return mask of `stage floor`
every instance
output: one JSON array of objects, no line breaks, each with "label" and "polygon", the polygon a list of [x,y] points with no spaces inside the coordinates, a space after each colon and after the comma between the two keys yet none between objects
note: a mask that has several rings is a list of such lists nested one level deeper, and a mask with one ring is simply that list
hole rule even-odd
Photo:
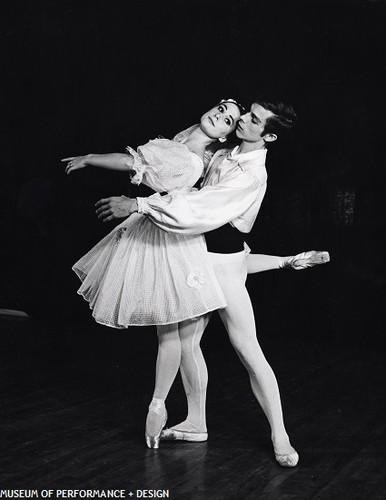
[{"label": "stage floor", "polygon": [[[310,303],[280,305],[281,314],[274,315],[267,305],[273,301],[269,296],[258,319],[260,342],[277,376],[281,391],[287,429],[301,458],[296,469],[284,469],[276,464],[272,452],[268,425],[251,392],[246,373],[230,345],[218,318],[214,317],[202,341],[210,376],[207,407],[209,439],[206,443],[163,443],[159,450],[147,450],[144,441],[144,423],[152,391],[157,343],[154,330],[150,328],[116,331],[95,324],[91,318],[32,319],[0,318],[2,344],[0,393],[1,397],[0,422],[1,427],[0,490],[39,489],[122,489],[137,496],[137,490],[168,490],[170,499],[386,499],[386,430],[384,384],[386,369],[381,335],[371,335],[379,320],[366,331],[362,331],[364,312],[349,321],[348,305],[338,301],[341,316],[335,315],[332,320],[325,302],[321,310],[316,307],[315,293]],[[185,418],[185,400],[179,378],[168,397],[169,426]],[[327,298],[333,308],[337,307],[337,291]],[[305,313],[298,317],[305,305]]]}]

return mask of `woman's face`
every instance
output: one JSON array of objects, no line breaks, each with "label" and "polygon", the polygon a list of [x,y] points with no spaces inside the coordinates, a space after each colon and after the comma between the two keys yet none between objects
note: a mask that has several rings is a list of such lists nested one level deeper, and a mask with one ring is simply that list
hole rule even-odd
[{"label": "woman's face", "polygon": [[225,137],[235,129],[240,116],[240,111],[237,105],[230,102],[225,102],[219,104],[210,110],[201,117],[200,124],[201,129],[211,138],[216,139]]}]

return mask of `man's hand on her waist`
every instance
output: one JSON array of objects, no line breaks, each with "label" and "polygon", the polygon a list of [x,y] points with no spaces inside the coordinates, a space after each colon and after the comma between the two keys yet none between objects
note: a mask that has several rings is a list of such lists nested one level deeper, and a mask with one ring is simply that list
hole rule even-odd
[{"label": "man's hand on her waist", "polygon": [[99,200],[95,205],[97,217],[103,221],[103,222],[107,222],[115,219],[126,218],[132,214],[132,213],[136,212],[138,208],[136,199],[126,197],[122,195],[118,197],[111,197]]}]

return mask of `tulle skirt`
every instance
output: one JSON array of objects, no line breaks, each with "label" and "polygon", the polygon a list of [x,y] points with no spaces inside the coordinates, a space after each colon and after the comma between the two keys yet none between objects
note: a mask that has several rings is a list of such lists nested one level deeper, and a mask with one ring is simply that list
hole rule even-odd
[{"label": "tulle skirt", "polygon": [[207,253],[203,236],[190,236],[168,233],[158,228],[144,215],[134,214],[115,228],[74,265],[73,269],[81,280],[82,284],[78,291],[89,303],[93,316],[98,323],[117,328],[125,328],[129,326],[160,325],[174,323],[200,316],[206,313],[226,306],[225,298],[217,281]]}]

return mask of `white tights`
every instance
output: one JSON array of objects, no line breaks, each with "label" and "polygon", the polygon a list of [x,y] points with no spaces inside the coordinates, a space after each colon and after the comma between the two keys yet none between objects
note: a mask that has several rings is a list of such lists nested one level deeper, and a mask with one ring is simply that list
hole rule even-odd
[{"label": "white tights", "polygon": [[196,432],[206,432],[206,393],[208,381],[208,374],[206,365],[200,345],[201,338],[208,323],[210,314],[200,317],[195,320],[186,321],[180,324],[180,334],[182,353],[180,370],[184,388],[187,397],[188,409],[188,416],[186,420],[180,424],[172,427],[175,429]]},{"label": "white tights", "polygon": [[209,320],[209,315],[205,315],[195,319],[182,322],[177,324],[157,326],[159,345],[156,367],[155,389],[153,395],[153,399],[165,401],[177,374],[179,367],[188,403],[188,418],[175,428],[189,431],[206,430],[206,418],[205,414],[206,392],[208,380],[207,368],[200,345],[201,338]]},{"label": "white tights", "polygon": [[219,311],[220,316],[228,333],[230,340],[240,359],[248,372],[253,393],[261,406],[270,424],[272,441],[276,453],[285,454],[292,453],[295,451],[290,444],[284,425],[279,389],[274,373],[267,361],[257,340],[254,313],[248,292],[245,286],[248,265],[247,260],[242,254],[238,260],[232,256],[220,256],[213,254],[209,254],[218,279],[226,299],[227,307]]},{"label": "white tights", "polygon": [[[256,272],[278,268],[281,257],[275,257],[269,261],[253,255],[246,257],[244,252],[237,254],[209,254],[217,277],[226,299],[227,307],[218,312],[227,330],[231,342],[249,375],[252,389],[270,424],[272,441],[276,453],[285,454],[293,452],[284,424],[279,390],[275,376],[262,351],[256,336],[255,321],[251,302],[245,284],[247,272]],[[207,382],[208,378],[206,365],[200,346],[200,340],[210,317],[206,316],[194,320],[190,320],[177,324],[158,327],[159,349],[157,360],[155,389],[153,397],[165,401],[179,368],[181,364],[181,374],[188,403],[188,415],[186,420],[173,428],[189,431],[206,432],[205,407]]]},{"label": "white tights", "polygon": [[181,363],[181,344],[179,334],[179,323],[174,324],[157,326],[157,331],[159,344],[156,365],[155,387],[153,397],[160,400],[165,400],[174,381]]}]

